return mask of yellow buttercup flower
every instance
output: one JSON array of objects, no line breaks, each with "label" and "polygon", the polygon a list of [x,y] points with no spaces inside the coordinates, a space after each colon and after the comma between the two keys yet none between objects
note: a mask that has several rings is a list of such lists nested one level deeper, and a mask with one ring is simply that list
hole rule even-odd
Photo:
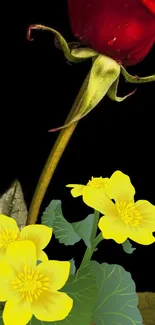
[{"label": "yellow buttercup flower", "polygon": [[98,190],[98,194],[93,187],[86,187],[84,197],[84,202],[89,206],[102,213],[104,216],[100,218],[98,225],[105,239],[113,239],[118,243],[122,243],[128,238],[140,244],[147,245],[151,244],[155,242],[155,237],[152,235],[155,230],[155,206],[149,202],[145,200],[134,201],[135,190],[131,182],[129,177],[120,171],[116,171],[110,178],[103,192],[102,188]]},{"label": "yellow buttercup flower", "polygon": [[57,291],[63,287],[69,277],[70,269],[70,262],[64,262],[48,260],[37,265],[36,266],[37,258],[36,245],[31,241],[24,240],[20,242],[13,242],[7,247],[5,260],[1,260],[0,265],[0,301],[6,302],[3,312],[2,318],[3,318],[4,325],[26,325],[30,320],[33,314],[38,319],[42,321],[55,321],[62,320],[67,317],[73,305],[73,301],[66,293]]},{"label": "yellow buttercup flower", "polygon": [[[85,196],[87,199],[88,193],[93,193],[94,198],[97,197],[98,197],[102,194],[103,196],[107,194],[106,193],[105,191],[107,187],[109,182],[109,178],[96,177],[92,177],[88,182],[86,185],[70,184],[66,185],[66,187],[68,187],[72,188],[71,193],[73,197],[83,196],[82,197],[84,202],[87,204],[87,202],[85,202]],[[93,204],[94,203],[93,207],[96,211],[97,209],[97,207],[94,200]]]},{"label": "yellow buttercup flower", "polygon": [[17,225],[16,221],[13,218],[0,214],[0,260],[5,257],[6,250],[8,246],[11,242],[18,241],[27,240],[31,240],[35,243],[37,251],[37,256],[38,260],[47,260],[47,256],[45,252],[42,251],[48,244],[50,242],[52,235],[52,228],[48,227],[44,225],[30,225],[26,226],[20,230]]}]

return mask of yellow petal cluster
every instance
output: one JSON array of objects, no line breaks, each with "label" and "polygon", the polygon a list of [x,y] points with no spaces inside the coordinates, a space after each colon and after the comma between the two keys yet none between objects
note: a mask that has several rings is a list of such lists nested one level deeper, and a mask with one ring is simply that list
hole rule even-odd
[{"label": "yellow petal cluster", "polygon": [[120,171],[115,171],[110,178],[94,178],[85,185],[70,184],[66,186],[72,188],[71,193],[73,197],[82,196],[84,203],[103,214],[99,221],[98,226],[101,231],[104,238],[107,239],[112,239],[119,243],[123,243],[128,238],[142,245],[148,245],[155,242],[155,238],[152,233],[155,232],[155,206],[148,201],[142,200],[134,201],[135,190],[128,176]]}]

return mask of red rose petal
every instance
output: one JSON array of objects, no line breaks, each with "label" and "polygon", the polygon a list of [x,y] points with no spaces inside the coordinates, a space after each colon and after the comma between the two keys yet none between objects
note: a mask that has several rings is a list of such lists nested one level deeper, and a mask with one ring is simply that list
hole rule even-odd
[{"label": "red rose petal", "polygon": [[142,3],[154,14],[155,14],[155,0],[141,0]]},{"label": "red rose petal", "polygon": [[[148,53],[155,42],[155,15],[148,8],[154,8],[155,0],[98,0],[68,0],[69,12],[72,30],[75,36],[84,44],[92,48],[98,52],[111,57],[123,65],[133,65],[143,60]],[[147,1],[147,6],[143,3]]]}]

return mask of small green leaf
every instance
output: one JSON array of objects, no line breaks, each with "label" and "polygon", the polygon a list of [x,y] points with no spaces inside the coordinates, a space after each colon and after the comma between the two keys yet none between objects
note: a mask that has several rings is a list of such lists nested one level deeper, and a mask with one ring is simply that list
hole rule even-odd
[{"label": "small green leaf", "polygon": [[127,81],[131,83],[146,83],[155,81],[155,74],[150,76],[145,77],[133,76],[129,74],[123,66],[121,66],[121,73],[124,77],[126,80]]},{"label": "small green leaf", "polygon": [[72,225],[74,229],[76,232],[85,243],[85,245],[89,248],[91,248],[91,236],[93,227],[94,215],[95,214],[89,214],[84,220],[77,222],[72,223]]},{"label": "small green leaf", "polygon": [[119,81],[119,77],[118,77],[111,86],[108,91],[107,94],[110,99],[114,101],[121,102],[125,100],[125,99],[134,94],[136,90],[135,90],[127,95],[123,97],[118,97],[117,94],[118,85]]},{"label": "small green leaf", "polygon": [[75,231],[72,225],[64,218],[61,207],[61,201],[59,200],[52,200],[51,202],[44,212],[42,218],[42,224],[44,224],[48,226],[53,228],[54,233],[55,237],[59,240],[59,242],[64,244],[67,245],[73,245],[81,240],[81,239]]},{"label": "small green leaf", "polygon": [[75,261],[73,257],[70,261],[71,265],[70,266],[70,274],[73,275],[77,272],[76,271]]},{"label": "small green leaf", "polygon": [[136,248],[133,248],[132,245],[129,240],[127,240],[122,244],[124,252],[129,253],[127,254],[132,254],[133,252],[134,250],[135,252]]},{"label": "small green leaf", "polygon": [[93,312],[92,322],[98,325],[109,325],[113,324],[126,325],[142,325],[142,318],[140,312],[138,308],[138,297],[135,290],[135,284],[131,277],[130,273],[125,271],[124,268],[118,265],[110,265],[106,263],[100,264],[95,261],[91,262],[93,272],[96,276],[98,287],[98,295],[95,306]]},{"label": "small green leaf", "polygon": [[30,321],[27,325],[44,325],[45,323],[44,322],[37,319],[33,316],[32,317]]},{"label": "small green leaf", "polygon": [[39,320],[34,316],[33,315],[30,321],[27,325],[54,325],[54,322],[41,321]]}]

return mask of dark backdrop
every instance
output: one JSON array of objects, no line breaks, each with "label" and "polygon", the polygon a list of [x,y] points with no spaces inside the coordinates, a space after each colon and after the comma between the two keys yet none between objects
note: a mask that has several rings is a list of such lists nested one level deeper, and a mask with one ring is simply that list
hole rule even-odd
[{"label": "dark backdrop", "polygon": [[[26,41],[26,29],[29,24],[37,23],[47,25],[59,30],[69,42],[75,40],[70,29],[67,8],[67,0],[47,1],[38,2],[33,0],[18,4],[14,3],[2,11],[4,23],[1,33],[1,46],[2,50],[1,69],[1,129],[0,190],[2,194],[14,178],[18,178],[22,185],[26,201],[29,206],[37,181],[50,150],[58,134],[48,133],[49,129],[62,124],[69,111],[82,82],[90,67],[90,62],[73,65],[67,63],[61,52],[54,47],[52,34],[45,32],[35,33],[35,42]],[[155,175],[154,138],[155,83],[139,85],[137,86],[128,84],[121,80],[121,96],[137,87],[137,93],[122,103],[115,103],[106,98],[85,118],[79,124],[58,166],[42,206],[42,211],[52,199],[62,199],[64,216],[70,221],[82,220],[91,210],[84,205],[81,199],[73,199],[64,184],[71,183],[86,183],[91,176],[109,176],[118,169],[129,175],[137,191],[136,199],[146,199],[155,205]],[[131,272],[133,277],[136,282],[138,291],[153,290],[154,275],[155,269],[154,265],[155,245],[146,246],[134,245],[137,249],[131,256],[123,253],[121,245],[117,245],[110,240],[100,244],[99,249],[94,256],[99,261],[121,264],[127,270]],[[78,265],[80,261],[80,255],[85,249],[81,241],[73,247],[60,246],[54,238],[46,250],[51,258],[63,260],[75,257]],[[155,48],[153,48],[145,60],[136,66],[128,69],[129,72],[143,76],[155,73]]]}]

